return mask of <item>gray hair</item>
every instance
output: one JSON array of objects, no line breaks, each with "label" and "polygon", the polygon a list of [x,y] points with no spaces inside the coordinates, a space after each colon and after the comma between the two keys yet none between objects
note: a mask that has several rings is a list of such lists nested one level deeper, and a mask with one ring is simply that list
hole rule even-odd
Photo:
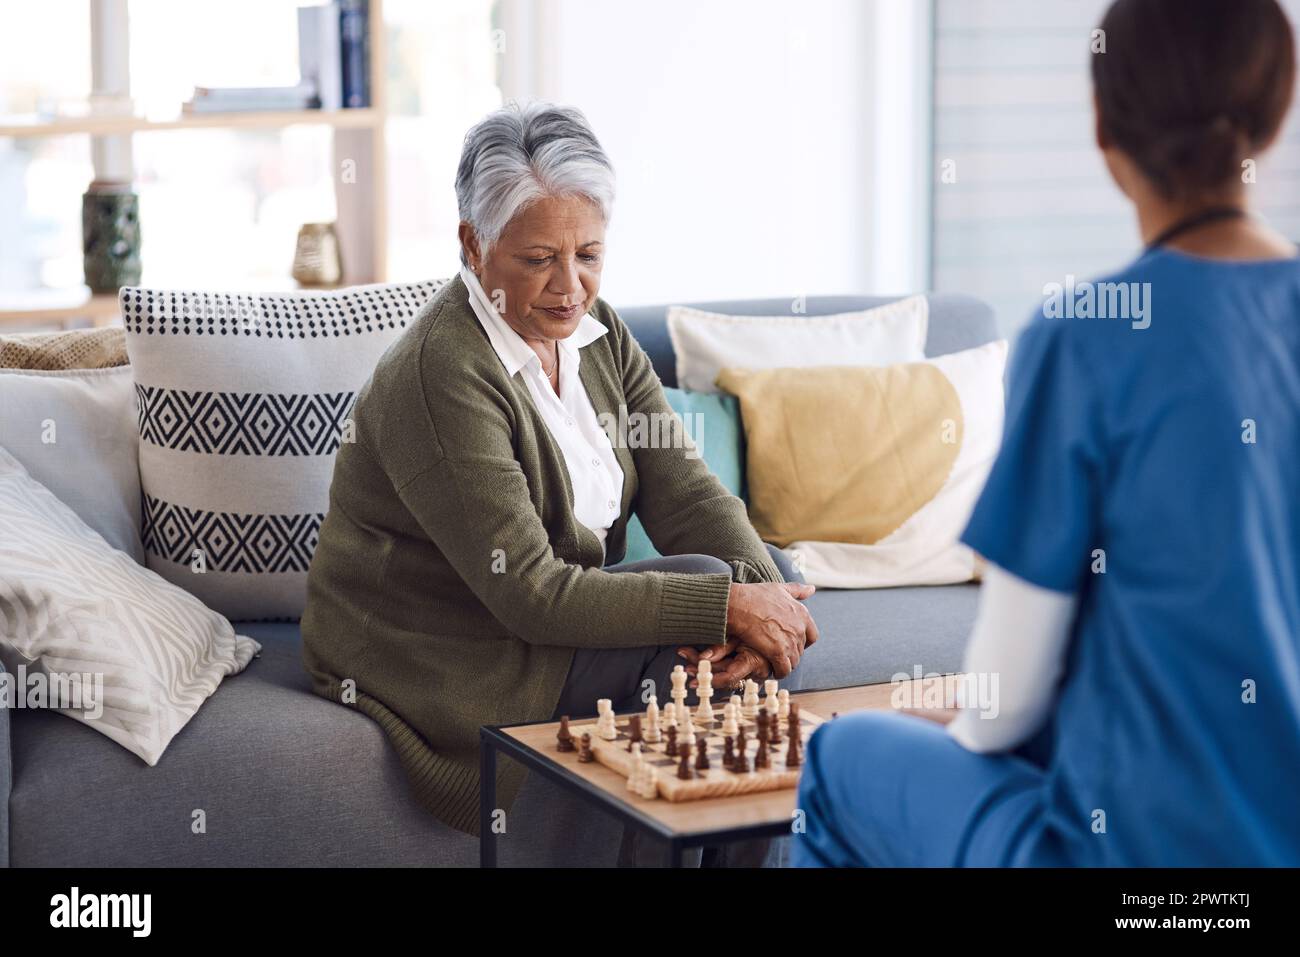
[{"label": "gray hair", "polygon": [[[485,256],[514,216],[538,199],[554,196],[582,196],[597,204],[608,222],[612,209],[615,179],[612,164],[580,110],[545,103],[531,103],[522,107],[512,104],[491,113],[466,134],[455,183],[460,218],[472,226]],[[467,261],[462,247],[461,262]]]}]

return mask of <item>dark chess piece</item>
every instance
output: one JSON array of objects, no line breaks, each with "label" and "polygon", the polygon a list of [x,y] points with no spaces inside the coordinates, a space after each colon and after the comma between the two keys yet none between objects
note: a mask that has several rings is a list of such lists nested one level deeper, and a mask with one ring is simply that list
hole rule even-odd
[{"label": "dark chess piece", "polygon": [[791,735],[788,740],[788,744],[785,761],[787,768],[794,768],[800,766],[801,759],[799,739],[797,735]]},{"label": "dark chess piece", "polygon": [[575,748],[572,735],[569,728],[569,716],[566,715],[561,718],[560,725],[557,735],[557,750],[561,752],[573,752]]},{"label": "dark chess piece", "polygon": [[589,733],[584,733],[580,740],[580,747],[578,757],[579,763],[591,763],[595,757],[591,747],[591,737]]},{"label": "dark chess piece", "polygon": [[748,773],[750,769],[747,756],[745,750],[738,750],[730,770],[735,773]]},{"label": "dark chess piece", "polygon": [[735,757],[734,742],[732,736],[728,735],[724,739],[724,754],[722,760],[724,768],[731,769],[734,763]]},{"label": "dark chess piece", "polygon": [[691,755],[689,746],[684,745],[680,750],[680,760],[677,772],[677,777],[682,780],[690,780],[694,775],[691,766]]},{"label": "dark chess piece", "polygon": [[743,754],[746,752],[748,743],[744,727],[742,726],[739,731],[736,743],[736,750],[738,754]]},{"label": "dark chess piece", "polygon": [[758,717],[758,741],[754,764],[755,770],[767,769],[770,765],[769,758],[769,718],[767,714],[761,712]]},{"label": "dark chess piece", "polygon": [[633,749],[633,744],[643,742],[640,717],[634,714],[629,720],[629,731],[630,739],[626,750],[630,753]]},{"label": "dark chess piece", "polygon": [[710,762],[708,756],[708,746],[706,738],[700,737],[697,742],[697,750],[695,762],[695,770],[708,770],[710,767]]},{"label": "dark chess piece", "polygon": [[773,714],[769,723],[769,743],[774,747],[779,746],[782,742],[782,738],[780,726],[780,718],[778,714]]},{"label": "dark chess piece", "polygon": [[678,752],[677,743],[677,730],[675,725],[669,725],[667,732],[667,741],[665,750],[665,754],[669,757],[676,757]]}]

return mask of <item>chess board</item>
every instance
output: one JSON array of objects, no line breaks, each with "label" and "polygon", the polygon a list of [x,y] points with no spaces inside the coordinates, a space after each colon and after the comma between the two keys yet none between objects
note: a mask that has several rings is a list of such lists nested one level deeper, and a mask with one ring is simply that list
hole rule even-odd
[{"label": "chess board", "polygon": [[[680,758],[666,756],[667,736],[654,743],[642,742],[642,755],[646,762],[658,771],[658,796],[673,802],[688,801],[797,787],[800,767],[786,767],[786,755],[788,746],[787,721],[781,720],[781,743],[770,751],[770,767],[755,770],[754,763],[758,747],[756,720],[742,716],[737,720],[745,735],[749,772],[734,772],[723,767],[724,737],[721,733],[723,706],[714,706],[712,720],[707,726],[691,713],[696,736],[707,740],[707,753],[711,768],[696,771],[694,751],[691,758],[692,778],[684,780],[677,777]],[[595,720],[572,724],[570,729],[576,744],[585,732],[591,734],[591,746],[597,761],[625,777],[631,773],[632,756],[628,749],[630,741],[629,720],[632,715],[617,715],[616,720],[617,737],[611,741],[597,737]],[[811,734],[825,719],[801,708],[799,714],[802,757]],[[641,714],[643,730],[647,723]]]}]

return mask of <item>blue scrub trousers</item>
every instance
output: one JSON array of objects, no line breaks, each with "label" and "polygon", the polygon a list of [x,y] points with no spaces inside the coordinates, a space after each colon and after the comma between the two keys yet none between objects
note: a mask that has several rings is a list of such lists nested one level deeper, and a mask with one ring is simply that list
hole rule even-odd
[{"label": "blue scrub trousers", "polygon": [[798,867],[1052,866],[1068,864],[1046,822],[1045,769],[1051,746],[1050,726],[1015,753],[987,755],[968,752],[933,721],[886,712],[864,712],[842,716],[817,729],[807,746],[797,805],[804,813],[802,834],[796,826],[791,862]]}]

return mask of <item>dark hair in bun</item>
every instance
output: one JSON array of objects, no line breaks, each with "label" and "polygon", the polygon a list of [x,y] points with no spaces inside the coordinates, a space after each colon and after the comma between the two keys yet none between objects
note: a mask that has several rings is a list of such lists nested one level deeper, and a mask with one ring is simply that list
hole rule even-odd
[{"label": "dark hair in bun", "polygon": [[1219,187],[1241,173],[1241,162],[1273,141],[1287,113],[1295,85],[1295,53],[1291,25],[1276,0],[1116,0],[1100,24],[1105,34],[1105,52],[1093,53],[1092,76],[1102,130],[1108,139],[1129,156],[1167,198],[1184,198]]}]

